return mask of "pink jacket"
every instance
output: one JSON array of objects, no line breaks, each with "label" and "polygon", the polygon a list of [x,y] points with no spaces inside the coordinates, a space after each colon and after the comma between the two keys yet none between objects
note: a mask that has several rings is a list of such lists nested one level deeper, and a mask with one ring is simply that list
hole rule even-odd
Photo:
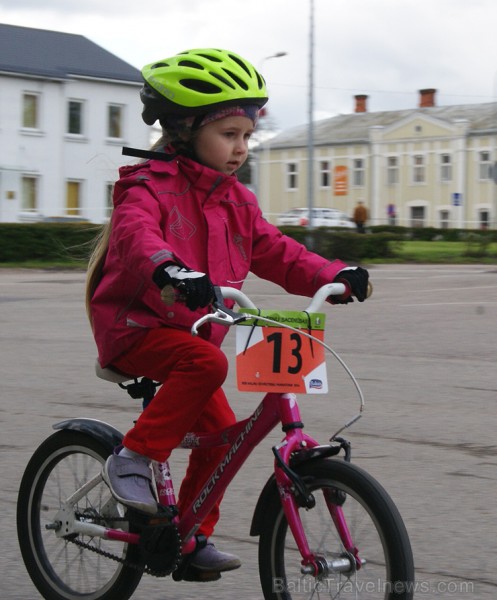
[{"label": "pink jacket", "polygon": [[[101,366],[107,366],[141,338],[149,328],[168,327],[188,329],[208,308],[192,312],[180,302],[168,307],[160,300],[160,291],[152,279],[154,271],[164,262],[172,261],[206,273],[215,285],[240,288],[249,271],[262,278],[277,283],[290,293],[309,296],[320,286],[331,281],[346,264],[337,260],[331,262],[306,250],[304,246],[283,235],[263,218],[255,196],[233,176],[227,176],[181,156],[169,162],[154,160],[120,169],[120,178],[115,186],[111,237],[102,277],[91,302],[93,328]],[[204,328],[203,336],[219,346],[226,334],[226,328],[215,325]]]}]

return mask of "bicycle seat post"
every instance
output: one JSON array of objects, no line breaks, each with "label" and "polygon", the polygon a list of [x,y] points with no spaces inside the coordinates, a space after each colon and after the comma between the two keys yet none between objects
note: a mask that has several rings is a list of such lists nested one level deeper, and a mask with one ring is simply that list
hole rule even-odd
[{"label": "bicycle seat post", "polygon": [[176,501],[172,478],[168,461],[167,460],[162,462],[152,461],[154,473],[154,475],[156,482],[158,497],[160,504],[166,506],[176,506]]}]

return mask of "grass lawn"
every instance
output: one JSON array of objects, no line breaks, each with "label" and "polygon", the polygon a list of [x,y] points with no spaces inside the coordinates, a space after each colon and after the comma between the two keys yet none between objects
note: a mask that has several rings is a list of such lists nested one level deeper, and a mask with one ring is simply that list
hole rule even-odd
[{"label": "grass lawn", "polygon": [[404,262],[445,263],[461,264],[462,263],[478,263],[497,264],[497,243],[493,243],[484,247],[474,243],[470,244],[464,241],[453,242],[441,241],[402,241],[395,248],[396,257],[386,260],[381,258],[370,262],[378,263],[387,262],[391,263]]},{"label": "grass lawn", "polygon": [[497,264],[497,243],[493,243],[486,246],[484,248],[479,245],[468,245],[468,242],[435,242],[403,241],[393,246],[395,252],[395,256],[387,259],[380,258],[376,258],[369,260],[364,258],[363,262],[368,262],[376,264],[387,263],[409,263],[413,262],[426,263],[434,263],[469,264],[474,263]]}]

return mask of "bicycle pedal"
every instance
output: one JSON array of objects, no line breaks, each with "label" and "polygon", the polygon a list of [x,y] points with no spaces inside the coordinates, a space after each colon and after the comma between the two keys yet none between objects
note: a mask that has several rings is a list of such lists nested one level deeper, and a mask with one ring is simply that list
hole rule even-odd
[{"label": "bicycle pedal", "polygon": [[181,578],[183,581],[194,582],[211,582],[219,580],[221,577],[221,573],[217,571],[202,571],[199,569],[190,565],[183,574]]}]

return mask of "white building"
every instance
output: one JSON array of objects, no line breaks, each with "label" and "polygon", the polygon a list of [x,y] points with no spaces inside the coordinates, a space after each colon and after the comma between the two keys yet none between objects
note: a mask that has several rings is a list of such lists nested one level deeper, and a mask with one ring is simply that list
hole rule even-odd
[{"label": "white building", "polygon": [[84,37],[79,35],[0,24],[0,222],[13,222],[56,218],[83,219],[98,223],[105,221],[108,215],[111,189],[119,166],[129,161],[121,155],[122,146],[149,148],[150,130],[142,121],[139,93],[142,80],[138,70]]}]

